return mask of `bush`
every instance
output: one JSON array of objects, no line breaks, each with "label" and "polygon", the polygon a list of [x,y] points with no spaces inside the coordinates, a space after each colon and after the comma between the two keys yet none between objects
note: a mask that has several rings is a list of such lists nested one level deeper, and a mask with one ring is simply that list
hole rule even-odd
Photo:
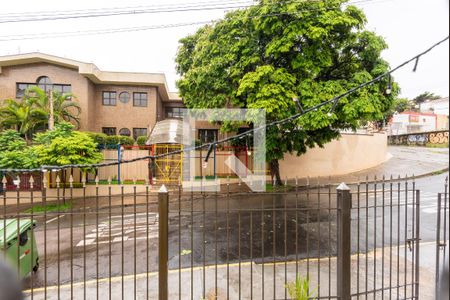
[{"label": "bush", "polygon": [[135,141],[132,137],[124,136],[118,136],[119,140],[119,144],[124,145],[130,146],[134,145]]},{"label": "bush", "polygon": [[137,145],[141,146],[145,146],[145,144],[147,140],[147,136],[140,136],[138,137],[137,137],[136,141]]},{"label": "bush", "polygon": [[119,144],[121,145],[125,145],[130,146],[134,145],[134,141],[135,142],[133,138],[126,136],[120,136],[117,135],[113,136],[107,136],[106,139],[106,145],[110,148],[114,146]]},{"label": "bush", "polygon": [[97,143],[97,147],[101,148],[105,148],[104,147],[107,143],[106,141],[108,136],[106,134],[102,133],[90,132],[85,132],[95,141],[93,142]]},{"label": "bush", "polygon": [[105,143],[108,147],[109,147],[119,144],[119,136],[115,135],[113,136],[106,136]]}]

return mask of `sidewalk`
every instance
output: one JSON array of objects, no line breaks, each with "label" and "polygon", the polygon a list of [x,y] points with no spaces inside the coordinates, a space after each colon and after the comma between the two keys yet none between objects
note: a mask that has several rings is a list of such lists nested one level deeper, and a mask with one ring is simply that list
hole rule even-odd
[{"label": "sidewalk", "polygon": [[378,180],[382,179],[383,175],[388,179],[392,175],[394,179],[400,175],[402,178],[406,176],[411,177],[423,177],[437,174],[449,169],[449,148],[443,148],[409,147],[407,146],[388,146],[388,152],[391,156],[391,158],[381,165],[368,169],[346,175],[331,177],[331,182],[336,183],[342,182],[351,183],[365,180],[367,176],[372,181],[376,175]]},{"label": "sidewalk", "polygon": [[[227,280],[228,282],[228,299],[285,299],[285,282],[292,282],[295,278],[297,264],[291,261],[286,264],[286,273],[284,261],[276,264],[266,263],[244,262],[240,264],[235,263],[229,265],[229,276],[227,276],[227,265],[217,265],[217,298],[214,297],[216,288],[216,270],[215,266],[187,268],[181,270],[181,290],[179,284],[179,270],[169,270],[169,299],[178,299],[181,294],[181,299],[191,299],[191,287],[193,299],[203,299],[203,284],[206,283],[205,294],[206,299],[227,299]],[[373,251],[367,254],[368,267],[367,272],[367,290],[377,289],[376,298],[382,297],[380,289],[384,283],[386,297],[401,298],[411,297],[411,287],[404,288],[405,278],[405,270],[407,271],[406,284],[411,283],[411,257],[393,257],[392,261],[389,261],[389,248],[385,248],[384,273],[382,275],[381,251],[377,248],[376,267],[377,272],[375,276],[373,267],[374,257]],[[321,296],[336,295],[336,257],[309,260],[311,289],[318,288],[317,291]],[[134,298],[136,288],[136,299],[157,299],[158,291],[158,279],[157,272],[136,274],[136,286],[134,285],[135,275],[125,275],[123,283],[124,299]],[[364,291],[366,274],[364,267],[366,260],[366,255],[360,255],[360,266],[358,271],[357,265],[358,255],[353,255],[351,260],[352,266],[352,293],[356,293],[358,284],[360,292]],[[420,299],[432,299],[434,294],[434,274],[430,269],[421,264],[420,275]],[[97,297],[97,282],[95,279],[87,281],[85,290],[82,282],[73,284],[73,299],[83,299],[85,291],[87,299],[93,299]],[[122,295],[122,276],[111,278],[111,292],[114,299]],[[99,279],[99,299],[109,299],[109,278]],[[70,284],[62,284],[60,288],[60,298],[69,300],[71,293]],[[47,287],[47,299],[58,299],[57,286]],[[300,276],[305,276],[307,268],[307,260],[299,260],[298,267]],[[42,287],[33,290],[33,299],[44,299],[44,291]],[[387,289],[391,281],[393,286],[397,286],[397,280],[401,288]],[[393,266],[391,279],[389,276],[389,265]],[[26,291],[27,300],[31,298],[30,291]],[[317,285],[319,273],[321,285],[319,289]],[[393,247],[393,254],[398,251]],[[193,280],[191,285],[191,271]],[[397,279],[397,266],[399,275]],[[368,296],[373,297],[373,292]]]}]

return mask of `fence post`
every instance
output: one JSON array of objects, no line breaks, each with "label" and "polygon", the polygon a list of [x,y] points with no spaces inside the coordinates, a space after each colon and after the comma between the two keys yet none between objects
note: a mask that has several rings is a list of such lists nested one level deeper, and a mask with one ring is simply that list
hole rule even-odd
[{"label": "fence post", "polygon": [[159,287],[159,300],[168,300],[168,206],[169,194],[167,188],[163,184],[158,193],[158,200],[159,222],[159,267],[158,271]]},{"label": "fence post", "polygon": [[337,295],[340,300],[351,300],[351,224],[351,197],[350,188],[345,183],[341,183],[337,188],[338,216],[337,220],[338,228],[338,246],[337,269]]}]

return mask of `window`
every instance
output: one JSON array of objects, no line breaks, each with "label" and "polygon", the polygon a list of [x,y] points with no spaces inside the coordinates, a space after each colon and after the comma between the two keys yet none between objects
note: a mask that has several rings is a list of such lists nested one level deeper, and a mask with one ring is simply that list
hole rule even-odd
[{"label": "window", "polygon": [[122,92],[119,94],[119,98],[120,102],[124,103],[124,104],[129,102],[130,96],[128,92]]},{"label": "window", "polygon": [[26,89],[33,86],[37,86],[38,87],[46,92],[50,91],[51,90],[58,92],[62,94],[67,93],[71,93],[71,85],[69,84],[52,84],[50,80],[47,76],[42,76],[37,79],[36,83],[16,83],[16,98],[21,98],[24,96],[25,92]]},{"label": "window", "polygon": [[103,95],[102,100],[103,105],[108,106],[115,106],[116,104],[116,92],[108,91],[103,91]]},{"label": "window", "polygon": [[27,230],[23,232],[19,235],[19,246],[22,247],[26,245],[28,241],[28,230]]},{"label": "window", "polygon": [[37,79],[37,83],[38,87],[47,92],[51,90],[52,90],[53,85],[49,77],[45,76],[42,76]]},{"label": "window", "polygon": [[53,91],[56,91],[62,94],[69,93],[71,93],[71,85],[65,84],[54,84],[53,87]]},{"label": "window", "polygon": [[119,130],[119,135],[124,136],[130,136],[131,134],[130,130],[127,128],[123,128]]},{"label": "window", "polygon": [[142,136],[146,136],[147,138],[147,128],[133,128],[133,137],[136,141],[137,137]]},{"label": "window", "polygon": [[217,141],[218,134],[218,130],[216,129],[199,129],[199,139],[201,143],[209,143],[215,141]]},{"label": "window", "polygon": [[181,118],[183,117],[183,113],[185,109],[186,108],[178,107],[167,107],[165,108],[166,114],[166,118]]},{"label": "window", "polygon": [[136,92],[134,93],[133,94],[133,106],[143,107],[147,107],[147,93],[140,92]]},{"label": "window", "polygon": [[25,92],[26,89],[32,86],[36,86],[36,84],[28,83],[16,83],[16,98],[22,98],[24,96]]},{"label": "window", "polygon": [[102,127],[102,132],[107,135],[109,136],[114,135],[116,135],[116,128],[114,127]]}]

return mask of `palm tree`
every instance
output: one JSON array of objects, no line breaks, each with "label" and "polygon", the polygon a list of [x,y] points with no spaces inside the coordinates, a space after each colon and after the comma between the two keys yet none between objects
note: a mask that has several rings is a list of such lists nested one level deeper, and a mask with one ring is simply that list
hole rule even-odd
[{"label": "palm tree", "polygon": [[[61,93],[57,91],[52,91],[53,105],[53,109],[54,119],[56,123],[64,121],[75,123],[77,129],[78,127],[79,129],[80,121],[81,106],[78,103],[72,99],[76,99],[74,95],[70,93]],[[34,86],[29,88],[25,91],[24,97],[24,101],[28,103],[28,104],[46,112],[48,117],[50,114],[49,95],[43,90],[38,87]]]},{"label": "palm tree", "polygon": [[45,124],[47,121],[48,116],[46,112],[38,108],[34,107],[30,105],[24,101],[18,101],[11,99],[6,99],[0,109],[0,128],[13,128],[17,130],[26,140],[29,143],[32,137],[34,130]]}]

